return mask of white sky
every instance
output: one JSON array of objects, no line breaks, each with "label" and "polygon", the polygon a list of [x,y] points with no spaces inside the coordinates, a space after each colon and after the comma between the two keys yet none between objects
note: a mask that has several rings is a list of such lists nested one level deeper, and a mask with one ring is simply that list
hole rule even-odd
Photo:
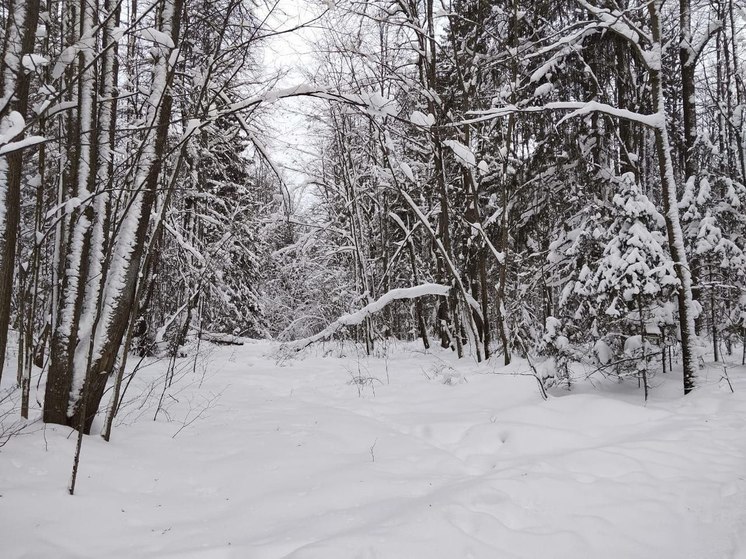
[{"label": "white sky", "polygon": [[[319,102],[304,98],[279,101],[275,104],[267,121],[269,125],[267,132],[269,150],[276,163],[284,169],[286,182],[290,188],[300,189],[308,178],[304,171],[312,157],[309,153],[308,145],[313,133],[308,126],[308,120],[303,117],[303,113],[318,110]],[[284,74],[277,87],[282,88],[290,87],[308,81],[302,71],[311,69],[315,65],[312,45],[316,31],[312,26],[288,33],[280,34],[268,40],[264,52],[264,65],[268,73],[280,72]],[[326,3],[312,0],[279,0],[260,7],[258,15],[262,15],[275,6],[267,20],[267,28],[274,30],[286,30],[311,21],[326,9]]]}]

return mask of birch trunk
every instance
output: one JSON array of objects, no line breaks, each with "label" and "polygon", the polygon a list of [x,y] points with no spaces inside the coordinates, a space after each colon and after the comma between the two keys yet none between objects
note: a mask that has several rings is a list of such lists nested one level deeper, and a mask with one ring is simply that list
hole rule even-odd
[{"label": "birch trunk", "polygon": [[659,116],[660,121],[655,130],[655,136],[662,192],[664,216],[671,255],[676,267],[677,276],[681,284],[678,293],[678,309],[682,351],[684,393],[689,393],[695,388],[697,375],[697,365],[696,361],[694,311],[692,291],[692,276],[684,245],[684,238],[679,215],[677,194],[672,157],[672,152],[666,120],[665,95],[661,63],[663,58],[662,29],[660,17],[661,0],[655,0],[648,3],[648,10],[651,23],[653,42],[652,49],[655,59],[659,61],[657,66],[653,65],[650,69],[651,84],[654,107]]}]

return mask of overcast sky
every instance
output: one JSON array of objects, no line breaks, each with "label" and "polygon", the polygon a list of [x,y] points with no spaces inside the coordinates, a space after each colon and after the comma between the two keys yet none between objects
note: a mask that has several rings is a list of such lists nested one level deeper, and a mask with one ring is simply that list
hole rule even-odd
[{"label": "overcast sky", "polygon": [[[312,157],[308,152],[313,133],[308,126],[308,121],[302,114],[319,110],[319,102],[303,98],[279,101],[272,108],[271,115],[267,120],[269,126],[267,132],[273,157],[278,164],[284,168],[286,180],[291,187],[301,188],[308,177],[304,171]],[[264,50],[264,65],[269,73],[281,72],[284,74],[278,86],[282,88],[294,86],[307,81],[304,72],[316,65],[312,53],[312,46],[316,30],[311,26],[288,33],[278,34],[267,41]],[[269,4],[269,8],[273,8],[267,19],[267,28],[277,31],[287,30],[314,20],[326,7],[325,3],[312,0],[280,0]],[[268,11],[268,5],[263,5],[258,14],[263,17]]]}]

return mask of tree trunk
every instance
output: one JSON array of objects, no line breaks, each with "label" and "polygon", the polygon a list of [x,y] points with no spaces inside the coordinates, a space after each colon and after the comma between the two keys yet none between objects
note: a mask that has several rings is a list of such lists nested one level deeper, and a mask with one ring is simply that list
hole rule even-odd
[{"label": "tree trunk", "polygon": [[[676,267],[677,276],[681,284],[678,293],[678,303],[679,323],[681,334],[684,391],[686,395],[695,388],[697,375],[694,316],[691,273],[684,245],[684,238],[679,215],[677,194],[672,157],[672,153],[666,121],[665,93],[661,66],[650,70],[653,105],[661,120],[655,130],[655,137],[662,191],[664,215],[671,255]],[[652,48],[659,56],[656,60],[662,60],[663,49],[662,44],[662,29],[659,12],[660,0],[652,0],[648,5],[654,43]]]},{"label": "tree trunk", "polygon": [[[88,433],[98,409],[109,374],[113,371],[129,321],[139,278],[140,266],[144,253],[152,209],[156,199],[163,154],[166,150],[172,102],[168,90],[173,74],[173,67],[169,60],[173,49],[161,44],[154,62],[154,75],[148,103],[148,127],[139,149],[131,187],[133,194],[118,228],[118,237],[113,239],[110,260],[101,272],[104,279],[91,335],[93,339],[87,361],[91,367],[66,367],[50,368],[48,381],[55,389],[45,401],[45,420],[77,427],[82,424],[84,432]],[[159,28],[177,44],[179,35],[182,0],[164,0],[159,15]],[[81,393],[73,382],[74,374],[78,385],[86,385],[86,390]],[[80,383],[80,372],[86,381]],[[65,390],[64,404],[60,401]],[[63,405],[66,413],[61,415]]]},{"label": "tree trunk", "polygon": [[[39,0],[8,0],[2,50],[2,72],[0,76],[0,144],[21,138],[23,131],[17,130],[10,137],[4,138],[26,115],[28,108],[31,73],[23,70],[22,60],[25,55],[32,52],[39,15]],[[17,244],[17,237],[20,218],[20,194],[23,160],[23,150],[19,149],[0,156],[0,380],[3,371],[7,346]]]},{"label": "tree trunk", "polygon": [[[90,306],[96,304],[96,299],[88,297],[88,273],[91,268],[92,230],[94,211],[91,199],[95,175],[93,171],[97,159],[95,125],[96,89],[93,50],[82,49],[78,56],[77,109],[76,124],[71,131],[71,141],[75,149],[69,177],[70,195],[83,201],[70,217],[69,230],[66,236],[65,265],[57,318],[52,334],[50,370],[45,394],[44,421],[55,423],[65,423],[76,394],[83,391],[86,365],[85,355],[82,360],[76,357],[87,345],[88,340],[80,340],[78,331],[84,311],[91,312]],[[72,42],[91,34],[96,16],[93,5],[83,0],[79,6],[81,16],[78,23],[71,5],[68,15],[73,24],[68,41]]]},{"label": "tree trunk", "polygon": [[[424,318],[422,299],[417,297],[415,301],[415,306],[417,322],[420,335],[423,345],[426,350],[430,348],[430,344],[428,336],[426,324]],[[414,248],[414,243],[410,235],[408,242],[409,253],[414,282],[414,286],[420,284]]]},{"label": "tree trunk", "polygon": [[685,149],[684,158],[684,181],[697,176],[698,170],[697,160],[695,152],[697,136],[697,127],[695,77],[696,55],[692,44],[691,23],[691,11],[690,0],[679,0],[680,12],[680,34],[679,55],[681,71],[683,120],[684,130],[684,145]]}]

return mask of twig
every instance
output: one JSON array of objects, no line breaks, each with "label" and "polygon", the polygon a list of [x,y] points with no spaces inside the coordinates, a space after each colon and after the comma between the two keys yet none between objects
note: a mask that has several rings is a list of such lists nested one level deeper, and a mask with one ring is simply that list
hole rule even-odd
[{"label": "twig", "polygon": [[525,346],[523,339],[519,337],[517,339],[517,343],[520,347],[524,357],[532,371],[534,377],[538,383],[541,396],[544,401],[548,401],[548,395],[545,388],[542,380],[536,368],[533,363]]},{"label": "twig", "polygon": [[172,435],[172,438],[176,438],[179,433],[202,417],[207,411],[213,407],[215,402],[221,397],[223,392],[221,392],[209,399],[196,415],[187,421],[192,411],[191,405],[189,411],[182,426]]}]

